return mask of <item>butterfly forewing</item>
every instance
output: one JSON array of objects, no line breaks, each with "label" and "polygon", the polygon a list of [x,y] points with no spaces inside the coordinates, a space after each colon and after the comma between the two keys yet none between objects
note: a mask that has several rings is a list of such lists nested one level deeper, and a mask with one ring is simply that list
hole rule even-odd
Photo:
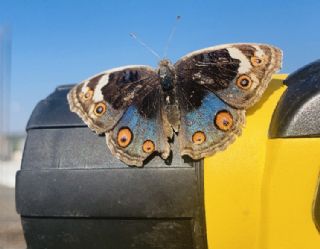
[{"label": "butterfly forewing", "polygon": [[72,88],[68,95],[68,99],[71,111],[76,112],[91,129],[98,133],[103,133],[112,129],[122,116],[127,107],[131,105],[132,103],[141,99],[159,85],[157,73],[152,68],[145,66],[134,65],[125,67],[117,68],[106,71],[92,77],[86,80]]},{"label": "butterfly forewing", "polygon": [[236,108],[241,108],[245,109],[257,102],[266,88],[271,78],[272,74],[279,70],[281,66],[282,56],[281,50],[272,46],[263,44],[228,44],[204,49],[193,52],[181,58],[175,65],[178,87],[186,87],[187,82],[194,82],[208,89],[216,94],[224,101]]}]

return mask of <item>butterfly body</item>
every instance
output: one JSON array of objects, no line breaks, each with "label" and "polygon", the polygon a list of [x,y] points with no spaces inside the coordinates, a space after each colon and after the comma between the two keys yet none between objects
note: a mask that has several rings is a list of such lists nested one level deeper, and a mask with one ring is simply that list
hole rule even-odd
[{"label": "butterfly body", "polygon": [[160,78],[160,82],[163,90],[166,91],[171,90],[174,86],[174,79],[175,77],[174,72],[174,68],[170,61],[166,59],[164,59],[159,62],[159,66],[158,73]]},{"label": "butterfly body", "polygon": [[68,95],[70,109],[78,114],[91,129],[100,134],[105,133],[108,147],[113,154],[129,165],[142,166],[144,160],[157,152],[164,160],[170,155],[172,139],[176,136],[175,141],[179,142],[181,155],[187,155],[194,159],[199,159],[224,149],[240,134],[245,118],[245,110],[257,102],[267,86],[272,74],[280,68],[282,55],[281,51],[273,46],[261,44],[229,44],[196,51],[186,55],[173,65],[168,59],[161,60],[157,69],[146,66],[135,65],[117,68],[103,72],[88,79],[73,88]]}]

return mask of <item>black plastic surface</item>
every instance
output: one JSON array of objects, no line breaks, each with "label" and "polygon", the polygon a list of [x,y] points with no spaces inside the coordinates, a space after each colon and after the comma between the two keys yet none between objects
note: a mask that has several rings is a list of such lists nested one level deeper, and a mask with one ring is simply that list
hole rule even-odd
[{"label": "black plastic surface", "polygon": [[98,219],[86,219],[82,218],[60,219],[44,218],[38,219],[26,217],[22,220],[23,227],[27,228],[27,237],[29,241],[29,248],[36,249],[53,249],[57,248],[66,249],[136,249],[144,249],[142,248],[157,249],[161,248],[170,249],[195,249],[194,244],[192,231],[188,228],[192,226],[191,220],[185,219],[174,220],[166,219],[156,220],[158,219],[141,219],[137,220],[125,219],[117,219],[113,220],[100,218]]},{"label": "black plastic surface", "polygon": [[114,169],[110,170],[94,169],[33,170],[28,170],[20,171],[17,176],[18,181],[17,186],[19,193],[17,197],[17,208],[20,214],[26,216],[45,216],[66,217],[71,216],[78,217],[110,217],[143,218],[151,217],[156,218],[165,218],[169,217],[184,218],[192,218],[197,200],[196,197],[196,183],[194,168],[160,170],[156,168],[147,170],[133,169]]},{"label": "black plastic surface", "polygon": [[22,222],[28,249],[65,249],[101,248],[116,249],[128,248],[141,249],[165,248],[180,249],[207,249],[205,225],[203,191],[203,166],[202,161],[195,162],[181,158],[175,146],[172,159],[165,163],[161,158],[155,157],[147,162],[143,168],[129,167],[111,155],[105,143],[105,137],[96,135],[74,114],[69,111],[66,95],[71,86],[61,86],[47,98],[39,103],[32,114],[27,127],[27,136],[21,168],[16,177],[16,207],[22,218]]},{"label": "black plastic surface", "polygon": [[288,88],[282,96],[273,115],[269,131],[269,137],[274,138],[299,137],[320,137],[320,60],[318,60],[298,70],[290,75],[284,82]]}]

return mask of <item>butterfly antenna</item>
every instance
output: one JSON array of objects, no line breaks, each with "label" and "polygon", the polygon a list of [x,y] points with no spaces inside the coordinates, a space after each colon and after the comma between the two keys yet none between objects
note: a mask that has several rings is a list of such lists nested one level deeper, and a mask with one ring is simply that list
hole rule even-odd
[{"label": "butterfly antenna", "polygon": [[129,35],[134,39],[140,44],[144,47],[155,56],[160,60],[161,58],[158,53],[154,51],[154,50],[141,40],[139,39],[135,33],[130,33]]},{"label": "butterfly antenna", "polygon": [[177,16],[173,27],[167,41],[164,51],[164,57],[168,56],[167,55],[167,51],[168,53],[169,46],[176,31],[177,26],[179,21],[181,18],[181,16]]}]

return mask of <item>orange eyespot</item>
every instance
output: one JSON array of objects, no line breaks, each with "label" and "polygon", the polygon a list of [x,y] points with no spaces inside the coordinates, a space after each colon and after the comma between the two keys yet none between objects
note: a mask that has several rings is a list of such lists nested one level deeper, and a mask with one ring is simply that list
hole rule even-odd
[{"label": "orange eyespot", "polygon": [[86,100],[90,100],[93,96],[93,90],[92,90],[88,87],[87,86],[85,93],[82,94],[83,99]]},{"label": "orange eyespot", "polygon": [[132,133],[130,129],[128,128],[121,128],[118,133],[117,138],[118,145],[123,148],[127,147],[130,143],[132,140]]},{"label": "orange eyespot", "polygon": [[94,112],[96,116],[102,116],[106,111],[106,104],[102,102],[98,103],[95,107]]},{"label": "orange eyespot", "polygon": [[252,81],[250,77],[246,75],[241,75],[236,81],[237,86],[241,89],[246,90],[247,90],[251,87],[252,83]]},{"label": "orange eyespot", "polygon": [[194,133],[192,137],[192,140],[194,144],[199,145],[203,143],[204,141],[205,143],[206,138],[205,134],[201,131],[198,131]]},{"label": "orange eyespot", "polygon": [[145,153],[151,153],[155,150],[155,146],[153,142],[151,140],[147,140],[143,143],[142,148]]},{"label": "orange eyespot", "polygon": [[222,130],[223,131],[229,131],[233,124],[233,118],[231,114],[227,111],[223,110],[224,111],[221,111],[216,114],[214,122],[218,129]]},{"label": "orange eyespot", "polygon": [[255,67],[260,66],[264,63],[265,59],[266,58],[256,57],[258,56],[253,56],[250,58],[251,64]]}]

